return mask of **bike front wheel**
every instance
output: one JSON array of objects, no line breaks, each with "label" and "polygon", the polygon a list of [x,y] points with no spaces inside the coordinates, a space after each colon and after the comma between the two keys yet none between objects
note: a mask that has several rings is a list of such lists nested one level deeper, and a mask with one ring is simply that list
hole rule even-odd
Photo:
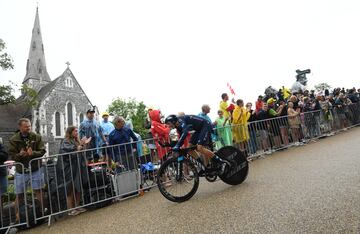
[{"label": "bike front wheel", "polygon": [[179,157],[177,158],[173,158],[165,161],[158,171],[157,180],[158,187],[162,195],[169,200],[173,202],[183,202],[189,200],[196,192],[198,188],[199,184],[199,176],[196,168],[193,163],[189,160],[183,157]]}]

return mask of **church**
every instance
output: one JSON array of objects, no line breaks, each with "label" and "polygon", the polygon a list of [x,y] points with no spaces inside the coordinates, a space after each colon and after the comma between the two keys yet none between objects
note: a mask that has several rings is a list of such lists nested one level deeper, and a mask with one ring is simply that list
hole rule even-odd
[{"label": "church", "polygon": [[26,74],[22,84],[27,86],[37,91],[38,95],[36,105],[31,107],[25,104],[23,93],[14,104],[4,105],[0,106],[0,137],[2,137],[5,144],[17,129],[17,120],[24,117],[30,119],[32,123],[32,129],[39,134],[41,134],[46,145],[48,155],[52,155],[58,153],[60,142],[64,137],[67,126],[79,126],[86,116],[86,110],[95,108],[69,68],[70,63],[67,63],[67,67],[63,73],[57,78],[52,80],[48,73],[45,60],[45,52],[42,37],[42,32],[40,27],[39,12],[37,7],[32,34],[29,53],[26,68]]}]

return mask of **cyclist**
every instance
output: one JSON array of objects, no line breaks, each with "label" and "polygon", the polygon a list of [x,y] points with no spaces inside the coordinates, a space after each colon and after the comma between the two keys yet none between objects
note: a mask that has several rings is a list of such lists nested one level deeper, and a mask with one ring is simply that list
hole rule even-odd
[{"label": "cyclist", "polygon": [[192,136],[190,140],[190,144],[194,146],[196,145],[196,151],[205,156],[206,157],[210,158],[214,161],[219,165],[219,174],[222,175],[230,168],[231,164],[227,161],[219,157],[213,152],[206,148],[205,146],[209,144],[211,137],[211,132],[212,130],[211,123],[207,120],[201,117],[193,115],[186,115],[178,117],[175,115],[170,115],[165,119],[165,123],[171,128],[176,128],[180,135],[179,141],[177,143],[173,148],[173,152],[178,152],[183,144],[187,136],[190,131],[195,131]]}]

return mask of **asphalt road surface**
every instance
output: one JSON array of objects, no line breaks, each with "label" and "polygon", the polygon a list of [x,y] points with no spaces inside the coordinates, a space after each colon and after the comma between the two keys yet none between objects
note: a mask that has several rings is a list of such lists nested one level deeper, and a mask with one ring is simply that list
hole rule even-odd
[{"label": "asphalt road surface", "polygon": [[318,142],[276,153],[264,159],[257,160],[251,163],[250,173],[246,181],[238,186],[229,186],[220,181],[213,183],[202,181],[198,191],[192,199],[184,203],[179,204],[168,201],[155,189],[141,197],[116,203],[108,207],[56,222],[49,228],[45,225],[28,231],[30,233],[160,233],[360,233],[360,128],[355,128],[338,135],[319,140]]}]

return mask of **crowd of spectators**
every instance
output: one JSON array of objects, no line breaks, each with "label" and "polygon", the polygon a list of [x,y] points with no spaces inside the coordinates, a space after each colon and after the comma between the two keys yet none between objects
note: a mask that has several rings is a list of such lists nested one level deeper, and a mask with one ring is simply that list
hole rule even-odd
[{"label": "crowd of spectators", "polygon": [[[218,116],[214,121],[210,121],[216,129],[216,144],[218,148],[228,145],[236,145],[242,150],[246,150],[250,154],[254,154],[259,151],[269,154],[278,149],[281,149],[290,145],[300,145],[307,142],[311,139],[327,134],[331,134],[334,130],[345,129],[359,120],[359,107],[355,105],[359,102],[360,90],[352,89],[337,88],[331,91],[327,90],[317,93],[313,90],[295,93],[291,93],[286,89],[263,96],[259,96],[255,103],[255,109],[252,108],[252,103],[248,102],[245,106],[242,99],[234,100],[233,98],[229,103],[229,96],[225,93],[222,94],[218,112]],[[202,112],[199,116],[203,116]],[[205,117],[209,120],[208,116]]]}]

